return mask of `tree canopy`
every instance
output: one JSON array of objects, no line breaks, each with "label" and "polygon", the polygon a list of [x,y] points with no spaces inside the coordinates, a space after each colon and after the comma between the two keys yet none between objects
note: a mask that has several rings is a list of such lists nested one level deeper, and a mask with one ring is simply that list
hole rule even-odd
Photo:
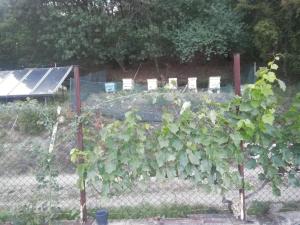
[{"label": "tree canopy", "polygon": [[0,68],[42,65],[48,65],[57,62],[61,64],[68,63],[78,63],[88,65],[98,65],[106,63],[117,63],[122,66],[146,60],[157,60],[163,57],[180,59],[183,63],[192,59],[200,53],[206,60],[216,55],[226,56],[234,51],[244,52],[252,57],[269,58],[276,52],[283,53],[286,57],[286,67],[294,73],[299,71],[299,25],[300,0],[282,0],[264,1],[241,0],[237,1],[219,0],[207,1],[203,0],[76,0],[0,0]]},{"label": "tree canopy", "polygon": [[262,0],[258,1],[248,0],[240,0],[236,7],[243,15],[243,20],[247,26],[245,30],[249,35],[247,52],[255,56],[259,56],[262,58],[270,58],[276,53],[281,53],[284,57],[284,72],[286,76],[288,72],[291,74],[299,74],[300,70],[300,0]]}]

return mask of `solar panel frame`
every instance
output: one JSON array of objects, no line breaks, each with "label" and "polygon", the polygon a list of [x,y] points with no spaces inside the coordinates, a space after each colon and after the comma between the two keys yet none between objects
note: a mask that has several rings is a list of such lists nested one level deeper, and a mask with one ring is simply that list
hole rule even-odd
[{"label": "solar panel frame", "polygon": [[[62,69],[67,69],[67,71],[63,73],[61,77],[59,75],[59,80],[55,81],[56,85],[55,83],[54,88],[51,89],[51,92],[45,91],[46,92],[35,93],[35,92],[43,83],[51,73],[52,72],[54,68],[37,68],[28,69],[11,71],[0,71],[0,73],[7,75],[16,73],[16,71],[18,71],[21,73],[26,71],[26,72],[16,83],[12,88],[5,92],[6,93],[2,95],[0,91],[0,98],[12,98],[36,96],[36,97],[49,96],[50,96],[56,93],[59,88],[71,72],[73,68],[73,66],[68,66],[66,67],[55,67],[55,68]],[[19,92],[19,94],[16,90],[18,86],[22,85],[26,88],[27,88],[25,84],[23,82],[33,72],[40,69],[45,70],[45,74],[44,72],[37,81],[30,84],[31,89],[32,90],[26,93],[24,91]],[[6,80],[4,79],[0,81],[0,90],[1,88],[1,82]]]},{"label": "solar panel frame", "polygon": [[[55,93],[61,85],[63,82],[67,77],[69,75],[73,68],[73,66],[69,66],[71,67],[57,67],[57,69],[66,69],[66,72],[63,73],[61,77],[54,87],[51,89],[47,89],[49,90],[45,91],[45,94],[50,94],[50,95]],[[44,82],[50,82],[46,79],[51,79],[50,76],[54,74],[51,74],[51,72],[59,72],[57,71],[51,71],[48,75],[32,93],[32,95],[40,95],[42,94],[40,90],[39,90],[44,84],[45,86]]]},{"label": "solar panel frame", "polygon": [[63,77],[59,82],[56,87],[53,91],[55,93],[59,88],[70,73],[73,69],[73,66],[70,66],[66,73],[65,73]]}]

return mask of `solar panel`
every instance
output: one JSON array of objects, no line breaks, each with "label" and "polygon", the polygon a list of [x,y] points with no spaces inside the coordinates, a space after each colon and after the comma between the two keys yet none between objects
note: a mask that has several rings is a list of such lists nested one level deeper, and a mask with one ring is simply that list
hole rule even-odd
[{"label": "solar panel", "polygon": [[10,92],[9,95],[19,96],[30,95],[30,94],[35,86],[40,80],[43,76],[48,70],[49,69],[35,69]]},{"label": "solar panel", "polygon": [[40,95],[50,95],[54,94],[62,83],[67,77],[72,70],[72,66],[70,67],[44,68],[26,69],[22,70],[10,71],[0,71],[0,96],[3,97],[29,96]]},{"label": "solar panel", "polygon": [[23,77],[30,73],[32,70],[25,69],[25,70],[7,71],[2,71],[1,75],[0,92],[0,96],[5,96],[9,95],[10,90],[11,91],[19,84]]},{"label": "solar panel", "polygon": [[61,67],[59,68],[53,68],[52,70],[48,75],[41,83],[33,92],[32,94],[36,95],[47,94],[51,94],[55,93],[61,84],[65,79],[65,78],[70,72],[72,68],[73,67]]}]

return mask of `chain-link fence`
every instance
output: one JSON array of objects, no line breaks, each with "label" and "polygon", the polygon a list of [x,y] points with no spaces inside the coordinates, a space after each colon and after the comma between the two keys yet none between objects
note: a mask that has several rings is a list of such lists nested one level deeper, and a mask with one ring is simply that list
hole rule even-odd
[{"label": "chain-link fence", "polygon": [[[79,218],[80,198],[78,180],[74,166],[70,161],[69,151],[76,146],[75,132],[76,123],[72,122],[76,116],[71,110],[74,105],[74,82],[71,78],[70,91],[70,102],[64,103],[63,113],[65,121],[60,122],[56,137],[54,151],[50,154],[48,150],[51,139],[51,132],[38,133],[32,136],[20,135],[17,128],[18,118],[9,120],[3,129],[7,130],[1,141],[0,158],[0,220],[2,212],[13,215],[17,212],[32,209],[31,213],[41,213],[54,218],[63,218],[70,219]],[[231,205],[233,201],[239,201],[239,194],[237,188],[224,193],[209,192],[189,181],[176,178],[163,181],[152,178],[145,184],[136,183],[135,187],[114,195],[104,196],[99,192],[100,187],[88,186],[86,190],[87,196],[87,209],[91,215],[98,208],[109,208],[111,218],[121,219],[126,218],[169,217],[179,217],[197,213],[215,213],[232,210]],[[235,95],[231,84],[222,84],[220,93],[209,93],[207,89],[189,90],[184,86],[174,90],[167,89],[163,87],[153,91],[147,91],[147,85],[135,84],[135,88],[130,91],[122,91],[122,83],[116,81],[116,91],[108,94],[105,90],[105,82],[97,82],[81,80],[82,112],[92,112],[95,120],[105,124],[115,120],[123,120],[126,112],[134,109],[142,119],[142,121],[159,125],[162,120],[162,113],[166,110],[171,111],[175,114],[179,114],[178,107],[174,107],[174,102],[181,102],[190,101],[192,110],[196,110],[205,105],[207,101],[225,103]],[[253,188],[246,191],[247,206],[256,201],[268,203],[281,203],[281,208],[300,203],[300,190],[287,185],[282,187],[281,197],[274,197],[270,185],[258,180],[257,175],[260,169],[255,170],[245,170],[245,180],[251,184]]]}]

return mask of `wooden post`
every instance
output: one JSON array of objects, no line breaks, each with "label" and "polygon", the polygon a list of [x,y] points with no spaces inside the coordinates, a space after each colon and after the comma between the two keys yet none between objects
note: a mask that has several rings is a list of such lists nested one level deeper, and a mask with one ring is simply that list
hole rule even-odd
[{"label": "wooden post", "polygon": [[[240,218],[243,222],[244,221],[246,220],[245,203],[245,190],[244,171],[244,165],[240,164],[239,166],[238,164],[238,169],[241,179],[241,186],[239,190],[240,202]],[[241,54],[237,53],[235,54],[234,55],[234,80],[235,94],[241,96],[241,87],[240,68],[240,55]],[[241,140],[240,146],[242,152],[243,150],[243,142]],[[237,108],[237,113],[239,113],[239,108]]]},{"label": "wooden post", "polygon": [[[74,66],[74,72],[75,86],[76,106],[76,111],[78,118],[81,114],[81,106],[80,87],[80,75],[79,68],[78,66]],[[84,224],[87,222],[87,213],[86,202],[86,198],[85,181],[83,181],[83,187],[80,188],[82,188],[80,191],[80,213],[81,223]],[[83,150],[83,134],[82,125],[83,124],[79,123],[77,129],[77,149],[84,151]]]}]

